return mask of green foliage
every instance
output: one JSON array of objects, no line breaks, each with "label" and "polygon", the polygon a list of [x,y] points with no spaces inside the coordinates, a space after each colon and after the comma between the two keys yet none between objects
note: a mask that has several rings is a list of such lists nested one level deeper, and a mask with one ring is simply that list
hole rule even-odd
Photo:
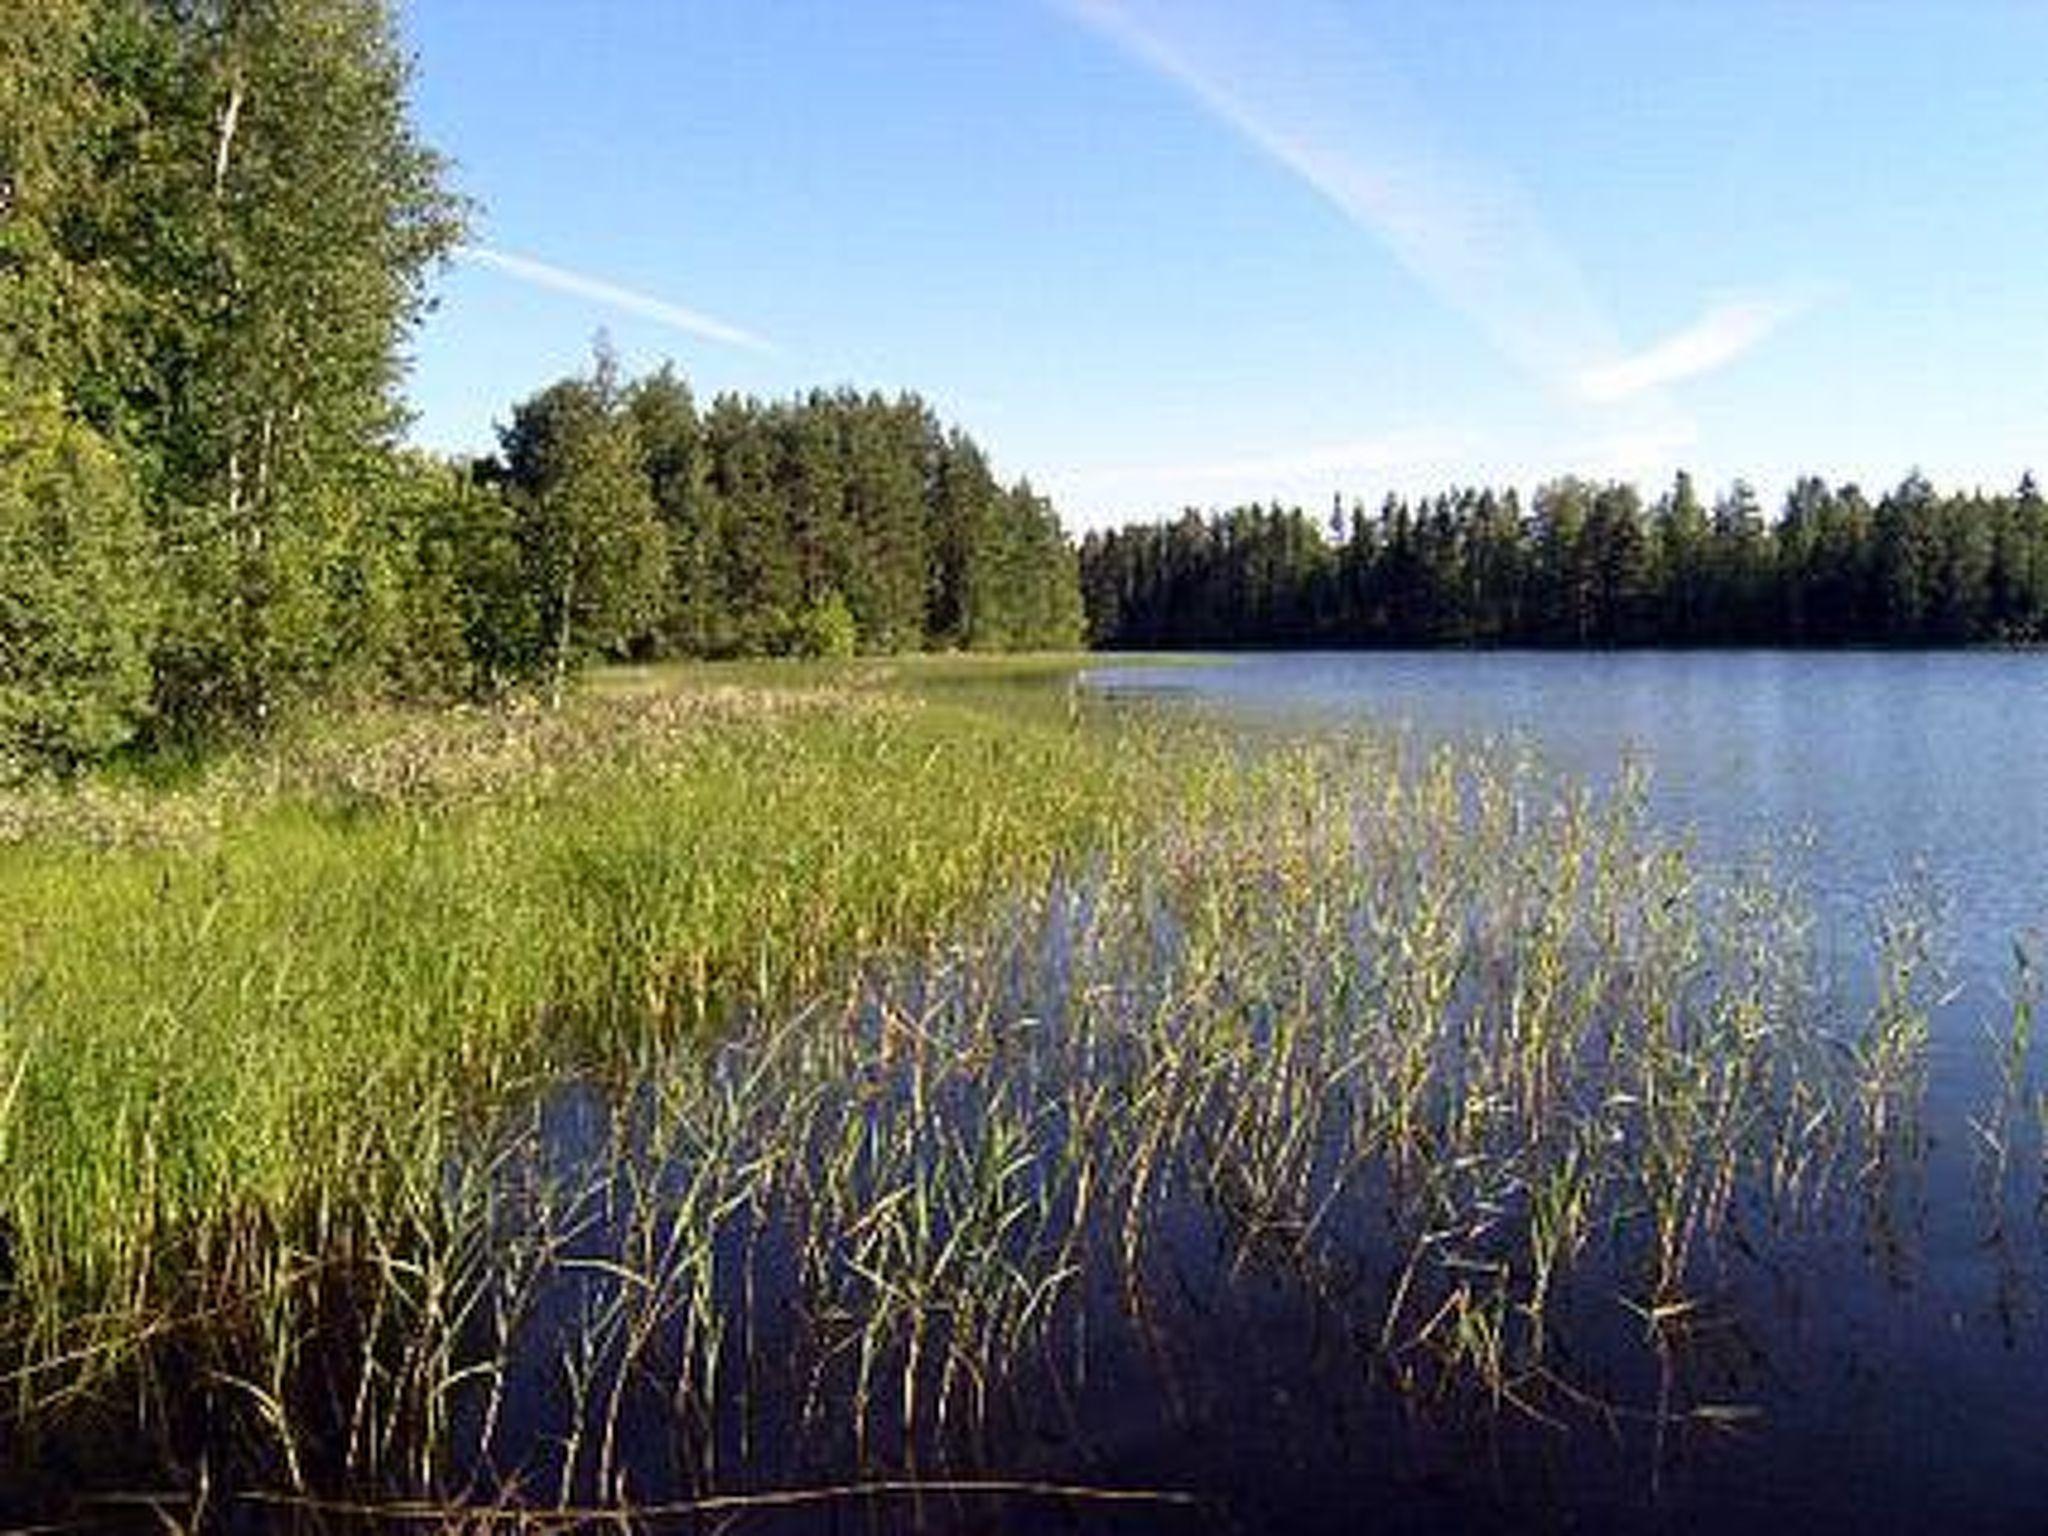
[{"label": "green foliage", "polygon": [[359,539],[361,506],[373,493],[398,424],[399,343],[424,304],[426,274],[460,229],[438,159],[415,139],[405,114],[406,67],[385,0],[219,0],[190,6],[159,0],[82,0],[53,8],[42,34],[0,33],[29,88],[8,94],[10,150],[25,188],[21,221],[9,220],[0,300],[24,364],[111,438],[134,445],[169,590],[155,667],[155,699],[166,726],[182,731],[260,724],[281,705],[347,683],[356,652],[335,639],[377,619],[349,609],[379,597]]},{"label": "green foliage", "polygon": [[680,654],[702,654],[713,648],[721,604],[715,574],[719,535],[708,485],[708,456],[703,429],[688,384],[670,367],[634,382],[626,391],[626,408],[638,439],[655,511],[666,531],[669,567],[659,631],[662,648]]},{"label": "green foliage", "polygon": [[0,402],[0,777],[23,765],[74,766],[129,742],[145,721],[151,680],[146,656],[156,621],[150,546],[129,468],[90,428],[70,418],[49,398]]},{"label": "green foliage", "polygon": [[0,226],[0,374],[18,384],[61,385],[83,382],[93,367],[106,374],[114,335],[107,319],[120,287],[105,265],[75,259],[67,249],[66,228],[96,207],[94,154],[120,113],[115,95],[88,65],[95,7],[90,0],[51,0],[45,4],[0,7],[0,174],[8,181],[8,206]]},{"label": "green foliage", "polygon": [[2048,510],[2030,478],[2011,495],[1940,494],[1915,474],[1872,507],[1857,488],[1804,477],[1791,488],[1777,522],[1768,522],[1749,487],[1738,481],[1707,511],[1684,473],[1648,511],[1633,486],[1562,478],[1540,488],[1524,516],[1513,491],[1458,490],[1415,504],[1391,497],[1375,520],[1355,507],[1326,534],[1299,509],[1255,507],[1090,535],[1079,553],[1089,635],[1099,644],[1145,648],[1239,643],[1368,645],[1901,644],[2030,643],[2048,641]]},{"label": "green foliage", "polygon": [[591,375],[557,383],[519,406],[501,436],[505,481],[514,512],[528,580],[557,691],[572,662],[590,655],[620,656],[649,638],[660,620],[669,567],[667,535],[657,512],[638,435],[623,399],[611,360],[601,350]]},{"label": "green foliage", "polygon": [[[667,540],[658,593],[607,645],[585,646],[587,653],[760,657],[787,654],[896,653],[925,646],[986,650],[1073,646],[1084,624],[1074,553],[1050,504],[1022,484],[1003,492],[971,438],[942,426],[917,397],[817,391],[780,403],[721,395],[701,417],[686,384],[668,368],[624,386],[601,364],[598,375],[559,382],[519,407],[503,436],[498,476],[522,511],[535,600],[550,634],[561,606],[546,584],[561,581],[561,561],[542,546],[566,544],[568,518],[540,500],[543,487],[560,483],[564,446],[602,417],[618,434],[605,493],[582,499],[579,525],[653,560],[644,506]],[[637,473],[624,463],[637,450]]]},{"label": "green foliage", "polygon": [[[51,0],[0,14],[0,368],[16,390],[41,389],[131,465],[158,594],[147,625],[123,627],[147,644],[148,707],[37,716],[77,691],[41,677],[14,689],[12,733],[39,753],[84,759],[122,741],[145,719],[158,740],[201,743],[264,730],[295,707],[343,698],[476,696],[546,677],[558,696],[571,668],[590,658],[983,648],[1069,642],[1079,631],[1071,552],[1049,508],[1024,491],[1000,493],[977,449],[915,398],[816,390],[782,403],[722,396],[704,414],[672,368],[625,385],[610,362],[541,390],[514,410],[497,462],[474,475],[400,451],[402,342],[424,307],[429,274],[460,236],[465,211],[407,118],[408,73],[390,0]],[[25,564],[10,589],[18,613],[71,589]],[[75,602],[16,620],[20,634],[82,633]],[[133,658],[104,646],[91,668],[132,681]],[[78,510],[81,528],[106,514],[104,498]]]},{"label": "green foliage", "polygon": [[810,604],[798,620],[790,647],[792,654],[804,657],[842,659],[851,657],[856,653],[858,633],[853,613],[839,592],[833,588]]},{"label": "green foliage", "polygon": [[392,698],[426,700],[493,696],[539,668],[542,643],[512,507],[502,495],[478,482],[468,469],[416,454],[393,455],[364,528],[363,557],[378,572],[379,601],[352,603],[348,611],[374,620],[354,640],[367,691]]}]

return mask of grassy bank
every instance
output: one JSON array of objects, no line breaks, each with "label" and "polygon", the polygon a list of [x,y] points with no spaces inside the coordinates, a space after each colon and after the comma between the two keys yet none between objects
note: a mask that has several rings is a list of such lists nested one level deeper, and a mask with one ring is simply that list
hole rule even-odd
[{"label": "grassy bank", "polygon": [[[1818,978],[1804,905],[1767,870],[1715,875],[1646,819],[1632,787],[1602,800],[1510,751],[1431,751],[1373,732],[1283,738],[1104,709],[1073,689],[1071,661],[1039,660],[624,670],[599,677],[562,713],[358,716],[240,760],[10,801],[0,875],[6,1295],[0,1326],[21,1438],[81,1418],[148,1443],[142,1466],[202,1505],[209,1487],[297,1497],[610,1508],[784,1481],[953,1468],[1021,1374],[1075,1390],[1089,1352],[1152,1334],[1153,1310],[1224,1290],[1249,1269],[1289,1288],[1398,1391],[1528,1410],[1722,1422],[1721,1378],[1683,1369],[1693,1323],[1804,1232],[1879,1229],[1918,1156],[1930,993],[1924,925],[1906,908],[1878,936],[1871,1010],[1848,1011]],[[1663,1373],[1655,1405],[1621,1403],[1642,1378],[1599,1372],[1617,1340]],[[1183,1347],[1214,1357],[1196,1300]]]},{"label": "grassy bank", "polygon": [[1078,850],[1111,841],[1148,808],[1156,765],[1126,732],[1076,726],[1058,660],[839,668],[707,668],[602,677],[562,712],[364,716],[154,784],[133,778],[14,797],[0,818],[0,1200],[10,1284],[2,1328],[26,1398],[71,1388],[116,1362],[123,1346],[233,1292],[237,1266],[275,1264],[279,1245],[317,1254],[350,1209],[439,1164],[465,1121],[565,1068],[634,1061],[658,1039],[719,1029],[742,1007],[773,1008],[832,985],[864,952],[918,946]]}]

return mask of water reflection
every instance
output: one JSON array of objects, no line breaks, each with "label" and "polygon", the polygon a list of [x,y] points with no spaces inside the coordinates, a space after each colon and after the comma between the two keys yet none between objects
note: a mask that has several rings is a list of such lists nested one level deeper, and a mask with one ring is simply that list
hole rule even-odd
[{"label": "water reflection", "polygon": [[2030,1046],[2014,1058],[1974,1143],[1959,1140],[1926,1091],[1935,1001],[1925,902],[1890,908],[1867,999],[1834,993],[1812,959],[1807,907],[1770,869],[1704,870],[1622,790],[1600,801],[1502,754],[1428,754],[1375,737],[1276,752],[1216,781],[1199,817],[1072,870],[961,941],[890,959],[797,1018],[751,1021],[717,1049],[660,1055],[630,1079],[563,1088],[480,1139],[395,1240],[322,1282],[276,1333],[308,1344],[235,1362],[294,1411],[186,1428],[185,1463],[307,1515],[459,1504],[539,1513],[627,1509],[726,1528],[1355,1529],[1599,1528],[1802,1523],[2021,1525],[2048,1505],[2031,1395],[2042,1365],[2040,1226],[2027,1171],[2042,1165]]},{"label": "water reflection", "polygon": [[1526,734],[1564,769],[1604,782],[1631,752],[1653,765],[1652,808],[1667,825],[1693,828],[1710,856],[1732,856],[1808,832],[1817,848],[1806,874],[1833,935],[1853,947],[1869,900],[1920,862],[1956,901],[1955,934],[1973,989],[2002,980],[2010,936],[2048,919],[2048,663],[2038,653],[1701,651],[1592,653],[1450,652],[1247,655],[1192,666],[1093,669],[1091,685],[1115,692],[1164,689],[1248,715],[1411,724],[1426,737]]}]

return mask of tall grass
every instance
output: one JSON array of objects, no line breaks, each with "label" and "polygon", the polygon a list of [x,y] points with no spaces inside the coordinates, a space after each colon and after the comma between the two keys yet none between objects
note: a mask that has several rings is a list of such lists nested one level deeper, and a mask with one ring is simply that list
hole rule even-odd
[{"label": "tall grass", "polygon": [[[805,1462],[942,1474],[1022,1370],[1071,1377],[1109,1296],[1135,1323],[1197,1263],[1190,1241],[1302,1286],[1345,1318],[1364,1367],[1413,1392],[1465,1392],[1548,1415],[1601,1395],[1559,1341],[1590,1316],[1625,1312],[1667,1359],[1743,1257],[1879,1188],[1916,1149],[1931,951],[1908,907],[1881,929],[1873,1013],[1854,1017],[1818,983],[1803,905],[1767,867],[1718,878],[1645,820],[1639,783],[1599,798],[1510,752],[1431,751],[1379,734],[1265,740],[1091,714],[1047,663],[1020,674],[967,668],[613,679],[563,717],[373,723],[67,829],[61,806],[0,857],[8,1290],[0,1328],[23,1426],[121,1387],[116,1422],[145,1425],[189,1484],[225,1458],[305,1511],[334,1496],[621,1510],[660,1490],[685,1502]],[[204,1426],[181,1419],[174,1380],[209,1404]],[[1666,1392],[1658,1416],[1726,1413]]]},{"label": "tall grass", "polygon": [[953,686],[942,699],[880,686],[688,686],[597,693],[564,712],[366,720],[169,790],[97,787],[15,801],[16,838],[0,852],[0,1209],[9,1291],[0,1330],[22,1403],[73,1390],[136,1341],[259,1280],[283,1241],[325,1257],[354,1212],[431,1181],[478,1118],[565,1069],[636,1061],[652,1041],[725,1028],[739,1010],[772,1010],[809,995],[874,947],[918,947],[1079,848],[1097,846],[1143,809],[1144,754],[1106,735],[988,710]]},{"label": "tall grass", "polygon": [[[1911,1079],[1912,949],[1886,951],[1883,1014],[1854,1018],[1816,988],[1802,908],[1764,871],[1706,883],[1686,850],[1647,828],[1634,790],[1600,802],[1515,760],[1409,751],[1371,737],[1201,758],[1181,816],[1026,893],[947,947],[877,960],[858,987],[700,1054],[654,1061],[548,1196],[560,1211],[603,1211],[602,1234],[563,1217],[540,1225],[576,1232],[551,1268],[580,1274],[571,1320],[494,1344],[491,1359],[573,1361],[560,1458],[540,1462],[555,1497],[602,1507],[629,1503],[635,1478],[700,1489],[762,1465],[787,1466],[802,1426],[847,1464],[928,1470],[976,1434],[1007,1379],[1107,1326],[1092,1298],[1119,1294],[1134,1317],[1186,1285],[1206,1246],[1301,1285],[1345,1319],[1367,1367],[1417,1393],[1466,1392],[1548,1416],[1602,1397],[1557,1339],[1602,1311],[1641,1320],[1653,1355],[1675,1360],[1733,1264],[1752,1263],[1805,1224],[1855,1211],[1901,1151],[1900,1120],[1866,1115],[1872,1096]],[[683,1464],[658,1472],[619,1449],[646,1395],[685,1405]],[[528,1434],[473,1447],[491,1487],[534,1480]],[[1675,1373],[1645,1416],[1724,1422],[1738,1404],[1680,1396]],[[1873,1027],[1892,1032],[1882,1056],[1864,1049]]]}]

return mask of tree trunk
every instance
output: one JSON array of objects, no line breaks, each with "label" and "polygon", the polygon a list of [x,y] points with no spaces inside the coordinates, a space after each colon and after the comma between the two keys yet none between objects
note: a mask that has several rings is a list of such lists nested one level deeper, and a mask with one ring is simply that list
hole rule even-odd
[{"label": "tree trunk", "polygon": [[216,202],[223,196],[226,177],[229,168],[232,146],[244,100],[244,84],[238,72],[232,82],[220,115],[212,183],[212,191]]},{"label": "tree trunk", "polygon": [[557,633],[556,649],[550,693],[550,710],[558,710],[561,705],[565,684],[571,629],[571,606],[573,597],[575,567],[573,557],[565,566]]}]

